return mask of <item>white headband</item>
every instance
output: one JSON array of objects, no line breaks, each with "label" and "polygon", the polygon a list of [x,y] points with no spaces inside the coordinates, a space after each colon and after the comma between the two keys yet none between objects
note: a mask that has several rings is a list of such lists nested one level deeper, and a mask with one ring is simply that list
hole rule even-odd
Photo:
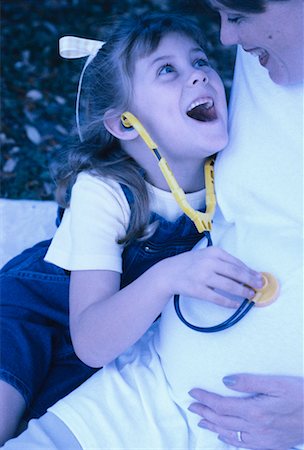
[{"label": "white headband", "polygon": [[95,57],[97,53],[102,47],[105,43],[104,41],[93,40],[91,39],[81,38],[74,36],[65,36],[59,39],[59,53],[61,57],[68,59],[73,59],[77,58],[88,57],[88,58],[82,70],[79,81],[78,85],[76,101],[76,123],[79,136],[81,142],[83,142],[83,139],[80,127],[79,110],[80,98],[82,82],[85,71],[87,67],[90,63]]}]

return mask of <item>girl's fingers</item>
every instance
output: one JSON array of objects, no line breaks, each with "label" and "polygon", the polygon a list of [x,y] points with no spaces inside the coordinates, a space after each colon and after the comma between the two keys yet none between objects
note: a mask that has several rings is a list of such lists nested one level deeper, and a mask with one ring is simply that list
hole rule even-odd
[{"label": "girl's fingers", "polygon": [[219,248],[217,248],[218,258],[223,261],[226,262],[228,262],[238,267],[244,268],[250,271],[250,272],[255,273],[259,273],[249,268],[244,262],[232,255],[228,253],[224,250]]},{"label": "girl's fingers", "polygon": [[231,279],[224,276],[215,274],[208,283],[211,289],[217,289],[229,293],[229,294],[244,298],[251,298],[255,295],[255,291],[248,286]]},{"label": "girl's fingers", "polygon": [[255,289],[260,289],[263,285],[263,280],[261,274],[250,269],[243,263],[219,248],[212,247],[197,251],[189,252],[175,257],[179,271],[184,275],[173,278],[179,282],[175,283],[175,289],[182,295],[203,299],[214,303],[224,307],[237,308],[240,306],[239,300],[227,298],[226,293],[232,296],[251,299],[255,294]]},{"label": "girl's fingers", "polygon": [[221,260],[217,262],[214,269],[215,273],[227,279],[227,280],[231,280],[235,282],[249,286],[256,289],[263,287],[263,279],[261,274],[243,266],[241,267],[229,262],[225,262]]},{"label": "girl's fingers", "polygon": [[263,279],[261,274],[252,271],[247,269],[241,269],[236,266],[232,265],[225,265],[222,267],[220,267],[220,271],[216,270],[218,274],[229,278],[234,281],[244,284],[253,288],[258,289],[263,286]]},{"label": "girl's fingers", "polygon": [[220,248],[212,247],[213,248],[202,249],[206,252],[205,254],[212,262],[214,272],[218,274],[236,281],[240,283],[246,284],[254,288],[261,288],[263,284],[263,279],[261,273],[255,271],[251,269],[238,259],[221,249]]},{"label": "girl's fingers", "polygon": [[202,291],[199,296],[195,296],[204,300],[208,301],[223,307],[232,308],[236,309],[240,306],[240,302],[235,300],[232,300],[218,293],[212,289],[211,288],[207,288]]}]

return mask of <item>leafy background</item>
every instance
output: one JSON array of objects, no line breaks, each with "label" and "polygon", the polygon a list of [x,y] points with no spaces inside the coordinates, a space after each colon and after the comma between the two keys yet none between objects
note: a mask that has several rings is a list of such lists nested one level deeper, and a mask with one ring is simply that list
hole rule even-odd
[{"label": "leafy background", "polygon": [[84,0],[2,0],[1,39],[2,72],[1,77],[1,129],[0,133],[1,155],[1,196],[5,198],[21,198],[47,200],[52,200],[55,187],[49,172],[49,166],[56,153],[60,151],[74,122],[74,106],[78,79],[84,60],[63,60],[58,55],[58,39],[65,34],[102,39],[102,31],[107,17],[131,11],[143,12],[149,10],[173,10],[196,15],[205,31],[208,41],[207,52],[212,62],[223,78],[228,97],[230,92],[234,54],[234,50],[223,48],[218,41],[219,27],[217,16],[206,8],[202,2],[193,0],[111,0],[88,1]]}]

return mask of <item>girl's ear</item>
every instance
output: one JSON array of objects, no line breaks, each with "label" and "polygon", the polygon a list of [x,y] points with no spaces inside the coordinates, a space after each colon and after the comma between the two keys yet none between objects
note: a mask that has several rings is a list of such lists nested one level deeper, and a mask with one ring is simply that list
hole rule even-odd
[{"label": "girl's ear", "polygon": [[113,109],[106,112],[104,116],[104,126],[112,135],[120,140],[135,140],[138,136],[138,132],[132,127],[128,128],[123,125],[121,118],[121,114],[119,114]]}]

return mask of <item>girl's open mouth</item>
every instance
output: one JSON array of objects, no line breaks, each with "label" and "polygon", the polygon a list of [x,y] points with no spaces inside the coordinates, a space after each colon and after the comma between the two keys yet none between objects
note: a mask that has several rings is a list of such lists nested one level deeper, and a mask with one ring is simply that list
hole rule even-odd
[{"label": "girl's open mouth", "polygon": [[210,97],[206,97],[208,98],[202,98],[192,102],[187,111],[187,114],[189,117],[202,122],[208,122],[213,121],[217,119],[217,116],[215,108],[213,99]]}]

